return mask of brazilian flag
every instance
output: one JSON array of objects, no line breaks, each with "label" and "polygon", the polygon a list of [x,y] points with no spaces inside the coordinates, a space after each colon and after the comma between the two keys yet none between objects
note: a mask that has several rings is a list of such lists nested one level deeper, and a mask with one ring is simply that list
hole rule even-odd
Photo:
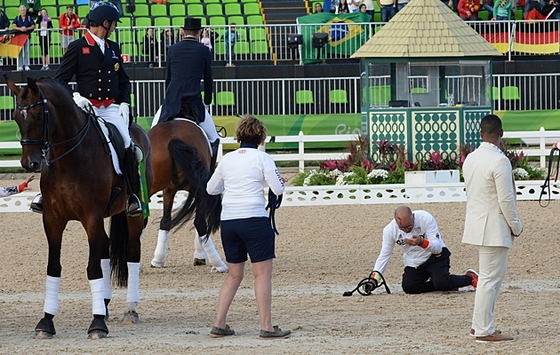
[{"label": "brazilian flag", "polygon": [[[300,17],[297,20],[300,30],[300,32],[303,36],[302,52],[301,56],[304,64],[315,63],[324,61],[327,56],[331,58],[348,58],[365,43],[370,38],[370,24],[364,24],[371,21],[371,16],[365,13],[358,12],[347,14],[334,14],[327,12]],[[313,47],[313,35],[316,33],[324,33],[328,35],[328,40],[324,47],[319,50]]]}]

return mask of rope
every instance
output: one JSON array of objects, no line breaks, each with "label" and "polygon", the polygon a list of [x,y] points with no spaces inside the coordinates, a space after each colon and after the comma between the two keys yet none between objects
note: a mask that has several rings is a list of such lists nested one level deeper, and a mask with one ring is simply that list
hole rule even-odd
[{"label": "rope", "polygon": [[[539,198],[539,205],[544,208],[550,204],[551,196],[550,179],[553,174],[554,176],[554,181],[557,181],[559,172],[560,162],[560,151],[556,148],[552,148],[549,155],[548,168],[548,173],[543,185],[541,187],[541,192]],[[555,153],[559,151],[558,158],[556,161],[556,165],[555,170],[553,170]],[[543,203],[542,197],[547,193],[546,203]]]}]

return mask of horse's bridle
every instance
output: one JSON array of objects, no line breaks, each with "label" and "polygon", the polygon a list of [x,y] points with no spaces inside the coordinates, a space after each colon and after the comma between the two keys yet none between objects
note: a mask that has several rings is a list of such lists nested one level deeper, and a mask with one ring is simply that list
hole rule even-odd
[{"label": "horse's bridle", "polygon": [[[36,106],[41,105],[44,122],[43,136],[41,140],[34,138],[21,138],[20,143],[22,146],[27,145],[42,145],[42,155],[45,161],[45,164],[48,166],[65,156],[77,148],[83,141],[91,125],[91,121],[88,114],[86,125],[79,131],[77,135],[64,141],[56,143],[50,143],[49,138],[48,123],[50,116],[47,104],[48,102],[39,86],[37,86],[40,94],[40,100],[27,106],[22,106],[16,101],[16,107],[20,110],[22,115],[27,119],[27,111]],[[64,144],[77,138],[78,136],[80,139],[74,146],[64,153],[57,157],[49,161],[50,148]]]}]

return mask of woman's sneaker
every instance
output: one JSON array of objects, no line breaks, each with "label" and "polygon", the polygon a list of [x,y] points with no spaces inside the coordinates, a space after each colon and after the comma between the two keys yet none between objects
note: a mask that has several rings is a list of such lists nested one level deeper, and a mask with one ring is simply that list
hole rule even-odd
[{"label": "woman's sneaker", "polygon": [[292,332],[290,330],[282,331],[278,326],[274,326],[274,331],[272,332],[267,331],[261,329],[260,332],[259,339],[267,339],[265,340],[274,339],[285,338],[289,336]]}]

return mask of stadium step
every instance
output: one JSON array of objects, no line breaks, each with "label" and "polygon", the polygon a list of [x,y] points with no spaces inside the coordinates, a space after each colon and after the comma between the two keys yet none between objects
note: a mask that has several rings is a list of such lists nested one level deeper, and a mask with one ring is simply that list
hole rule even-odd
[{"label": "stadium step", "polygon": [[276,0],[261,0],[263,11],[265,15],[267,24],[291,24],[296,23],[296,18],[298,17],[307,15],[307,12],[304,0],[284,0],[280,1]]}]

